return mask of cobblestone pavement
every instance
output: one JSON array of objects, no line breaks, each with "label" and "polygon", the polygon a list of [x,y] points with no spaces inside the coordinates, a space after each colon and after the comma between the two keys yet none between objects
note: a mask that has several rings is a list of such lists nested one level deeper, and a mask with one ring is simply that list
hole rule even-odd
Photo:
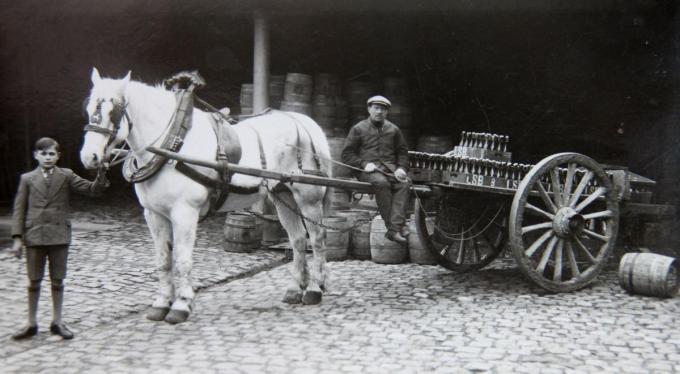
[{"label": "cobblestone pavement", "polygon": [[456,274],[440,267],[410,264],[381,265],[366,261],[329,262],[330,284],[321,306],[286,305],[280,302],[289,277],[281,252],[261,250],[251,254],[225,253],[221,248],[221,222],[219,217],[202,224],[195,254],[194,282],[199,289],[194,312],[187,323],[174,326],[144,319],[144,312],[156,287],[150,239],[138,214],[120,218],[105,214],[94,221],[116,225],[117,229],[75,234],[66,291],[65,320],[77,335],[73,341],[62,341],[45,331],[50,321],[49,287],[43,286],[40,308],[41,334],[29,342],[12,342],[8,336],[25,321],[25,274],[23,264],[5,254],[0,255],[0,301],[4,307],[0,320],[0,362],[3,372],[19,373],[30,372],[164,372],[229,373],[233,372],[304,373],[417,373],[422,372],[621,373],[680,372],[680,298],[662,299],[627,295],[617,284],[614,262],[590,288],[567,294],[547,294],[524,279],[511,261],[500,259],[484,270],[469,274]]}]

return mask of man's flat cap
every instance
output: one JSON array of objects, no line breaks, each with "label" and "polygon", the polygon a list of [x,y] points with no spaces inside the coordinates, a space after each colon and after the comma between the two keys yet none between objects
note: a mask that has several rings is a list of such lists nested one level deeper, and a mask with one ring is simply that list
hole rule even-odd
[{"label": "man's flat cap", "polygon": [[367,101],[367,105],[369,106],[373,104],[378,104],[386,106],[387,108],[391,107],[391,102],[387,98],[377,95],[379,96],[374,96],[368,99]]}]

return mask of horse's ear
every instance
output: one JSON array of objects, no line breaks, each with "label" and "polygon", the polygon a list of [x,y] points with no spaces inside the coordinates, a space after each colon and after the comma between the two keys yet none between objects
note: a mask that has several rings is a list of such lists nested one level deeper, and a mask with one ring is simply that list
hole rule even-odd
[{"label": "horse's ear", "polygon": [[101,79],[101,77],[97,68],[95,67],[93,67],[91,75],[91,80],[93,84],[94,84],[98,83]]},{"label": "horse's ear", "polygon": [[127,75],[121,80],[122,82],[122,87],[123,91],[125,91],[129,82],[130,82],[131,76],[131,71],[128,71]]}]

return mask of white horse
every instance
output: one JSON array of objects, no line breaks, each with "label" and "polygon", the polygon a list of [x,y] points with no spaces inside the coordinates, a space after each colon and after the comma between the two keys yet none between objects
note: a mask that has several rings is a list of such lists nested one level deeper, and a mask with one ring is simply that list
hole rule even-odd
[{"label": "white horse", "polygon": [[[177,323],[185,321],[191,312],[194,295],[191,282],[192,256],[199,217],[208,211],[210,189],[176,171],[175,164],[166,162],[156,174],[148,180],[135,184],[135,191],[144,210],[145,218],[154,242],[159,283],[158,293],[147,314],[148,319]],[[144,165],[154,156],[145,149],[151,145],[158,146],[176,108],[176,95],[162,86],[152,86],[130,80],[130,71],[124,79],[102,78],[94,67],[91,74],[92,87],[87,108],[90,120],[80,154],[81,161],[86,168],[96,168],[111,158],[113,149],[124,141],[128,143],[137,165]],[[321,302],[324,287],[326,259],[323,228],[304,220],[290,208],[296,209],[311,221],[320,222],[327,202],[327,187],[295,183],[284,188],[273,197],[271,191],[279,180],[266,180],[269,190],[260,178],[235,173],[231,180],[231,185],[260,190],[248,195],[231,194],[218,211],[232,211],[246,208],[268,196],[274,203],[281,222],[288,234],[294,257],[291,267],[292,279],[282,301],[290,303],[316,304]],[[311,150],[311,141],[321,162],[321,170],[330,176],[329,145],[320,127],[309,117],[295,113],[273,111],[244,121],[231,127],[236,132],[242,151],[239,165],[261,168],[260,139],[268,170],[299,172],[295,146],[300,145],[303,169],[316,169]],[[215,160],[217,144],[209,113],[196,109],[193,113],[193,124],[179,153],[199,159]],[[310,271],[305,257],[307,229],[314,255]],[[196,168],[206,175],[217,179],[217,172],[211,169]]]}]

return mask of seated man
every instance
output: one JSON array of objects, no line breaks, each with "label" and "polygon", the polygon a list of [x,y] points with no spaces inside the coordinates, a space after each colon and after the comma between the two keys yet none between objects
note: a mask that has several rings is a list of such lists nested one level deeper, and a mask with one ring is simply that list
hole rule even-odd
[{"label": "seated man", "polygon": [[407,241],[408,232],[405,226],[405,208],[409,195],[409,186],[406,172],[408,165],[408,149],[402,133],[396,125],[386,119],[391,103],[388,99],[382,96],[370,97],[367,102],[369,117],[359,122],[351,128],[345,141],[342,153],[342,161],[347,164],[363,170],[357,177],[360,181],[369,182],[374,186],[377,205],[387,228],[386,238],[404,245]]}]

